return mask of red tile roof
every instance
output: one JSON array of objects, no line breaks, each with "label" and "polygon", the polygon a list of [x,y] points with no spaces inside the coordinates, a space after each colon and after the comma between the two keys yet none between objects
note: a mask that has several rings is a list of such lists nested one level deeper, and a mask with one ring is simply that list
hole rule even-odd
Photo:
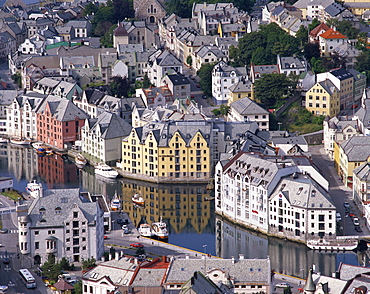
[{"label": "red tile roof", "polygon": [[312,30],[311,30],[310,34],[311,36],[315,36],[319,33],[320,33],[321,30],[328,31],[330,29],[329,26],[328,26],[324,23],[320,23],[319,25]]},{"label": "red tile roof", "polygon": [[333,27],[319,36],[325,39],[343,39],[348,38],[346,37],[339,32],[338,31],[334,31]]}]

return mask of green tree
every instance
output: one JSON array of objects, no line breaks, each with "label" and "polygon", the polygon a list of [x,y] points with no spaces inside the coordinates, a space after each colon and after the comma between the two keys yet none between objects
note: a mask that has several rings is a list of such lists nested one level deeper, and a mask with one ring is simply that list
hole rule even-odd
[{"label": "green tree", "polygon": [[319,25],[322,23],[317,19],[315,17],[308,26],[308,31],[310,32]]},{"label": "green tree", "polygon": [[73,285],[74,289],[74,293],[77,294],[82,294],[82,281],[79,281]]},{"label": "green tree", "polygon": [[192,64],[193,60],[192,61],[192,56],[190,55],[188,55],[186,61],[186,62],[191,68]]},{"label": "green tree", "polygon": [[94,3],[90,2],[85,6],[85,7],[82,13],[83,16],[92,15],[93,13],[95,14],[98,9],[98,8]]},{"label": "green tree", "polygon": [[142,255],[147,253],[146,252],[144,248],[137,248],[136,253],[135,251],[136,256]]},{"label": "green tree", "polygon": [[83,259],[82,262],[82,268],[83,270],[87,270],[88,269],[96,266],[96,262],[95,258],[91,258],[90,260],[90,258],[86,260]]},{"label": "green tree", "polygon": [[284,294],[292,294],[291,287],[289,286],[284,289]]},{"label": "green tree", "polygon": [[48,261],[44,263],[42,267],[41,268],[43,275],[47,276],[49,280],[53,281],[57,281],[59,275],[61,274],[62,268],[61,264],[55,262],[55,256],[51,255],[48,256]]},{"label": "green tree", "polygon": [[274,107],[274,106],[278,100],[282,99],[291,92],[294,87],[296,86],[291,78],[286,76],[285,74],[271,73],[273,74],[265,74],[259,79],[254,83],[255,89],[255,95],[256,99],[262,103],[267,108]]},{"label": "green tree", "polygon": [[146,72],[143,78],[143,88],[149,88],[151,85],[150,79],[149,78]]},{"label": "green tree", "polygon": [[308,43],[304,45],[304,55],[307,60],[311,60],[312,57],[319,58],[320,56],[320,51],[319,44],[317,43]]},{"label": "green tree", "polygon": [[194,2],[195,1],[189,0],[167,0],[165,2],[167,13],[170,15],[174,13],[180,17],[185,18],[190,18],[192,13],[192,6]]},{"label": "green tree", "polygon": [[123,78],[119,76],[115,76],[111,78],[111,83],[109,84],[109,88],[112,95],[119,97],[126,97],[128,96],[128,92],[130,88],[130,84],[127,78],[125,77]]},{"label": "green tree", "polygon": [[92,23],[94,35],[99,37],[104,35],[108,29],[112,26],[112,22],[114,18],[114,8],[102,4],[96,12],[93,19]]},{"label": "green tree", "polygon": [[63,257],[60,261],[60,265],[62,270],[68,271],[73,270],[74,267],[73,267],[65,257]]},{"label": "green tree", "polygon": [[103,46],[107,48],[112,48],[113,46],[113,32],[114,30],[117,26],[117,24],[115,24],[111,26],[100,39],[100,43],[102,47]]},{"label": "green tree", "polygon": [[112,21],[114,23],[116,23],[125,19],[126,18],[134,18],[135,14],[135,12],[133,8],[133,1],[129,0],[112,0],[112,6],[114,10],[114,17]]},{"label": "green tree", "polygon": [[17,72],[18,73],[13,74],[11,77],[16,84],[17,84],[19,88],[22,88],[22,79],[21,74]]},{"label": "green tree", "polygon": [[295,37],[297,38],[300,43],[300,47],[303,48],[308,42],[308,28],[307,30],[302,24],[297,32]]},{"label": "green tree", "polygon": [[200,78],[200,82],[199,83],[203,91],[207,96],[211,96],[212,94],[212,72],[214,65],[214,63],[204,63],[198,71],[197,74]]},{"label": "green tree", "polygon": [[351,22],[347,20],[339,21],[339,20],[335,18],[331,18],[327,20],[326,24],[330,27],[335,27],[336,30],[345,36],[350,39],[355,39],[359,33],[360,31],[359,29],[355,28]]}]

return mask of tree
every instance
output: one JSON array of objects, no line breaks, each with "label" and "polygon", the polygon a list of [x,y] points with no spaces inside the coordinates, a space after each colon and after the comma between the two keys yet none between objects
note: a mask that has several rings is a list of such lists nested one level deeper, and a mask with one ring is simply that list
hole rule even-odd
[{"label": "tree", "polygon": [[[94,32],[95,36],[99,36],[104,37],[105,34],[108,33],[109,29],[113,26],[111,22],[109,21],[102,21],[97,24],[94,30]],[[113,35],[112,37],[112,44],[113,42]]]},{"label": "tree", "polygon": [[88,269],[96,266],[96,262],[95,258],[91,258],[90,260],[90,258],[86,260],[83,259],[82,262],[82,268],[83,270],[87,270]]},{"label": "tree", "polygon": [[151,85],[150,79],[149,78],[146,72],[143,78],[143,88],[149,88]]},{"label": "tree", "polygon": [[302,24],[297,32],[295,37],[299,40],[300,44],[300,47],[303,48],[308,42],[308,28],[307,30]]},{"label": "tree", "polygon": [[190,18],[192,13],[192,6],[194,1],[184,0],[168,0],[166,1],[165,2],[166,8],[168,15],[175,14],[183,18]]},{"label": "tree", "polygon": [[16,84],[17,84],[19,88],[22,88],[22,79],[21,74],[17,72],[18,73],[13,74],[11,77]]},{"label": "tree", "polygon": [[259,79],[254,83],[255,89],[255,95],[256,99],[260,101],[267,108],[272,107],[276,104],[277,100],[284,98],[284,96],[288,95],[292,89],[296,86],[290,77],[288,77],[284,74],[273,73],[271,74],[265,74]]},{"label": "tree", "polygon": [[304,45],[304,55],[307,60],[311,60],[312,57],[318,58],[320,57],[320,53],[319,44],[317,43],[308,43]]},{"label": "tree", "polygon": [[74,289],[74,293],[77,294],[82,294],[82,281],[79,281],[73,285]]},{"label": "tree", "polygon": [[192,64],[192,56],[190,55],[188,55],[186,61],[186,62],[191,68]]},{"label": "tree", "polygon": [[308,26],[308,31],[310,32],[319,25],[322,23],[317,19],[315,17]]},{"label": "tree", "polygon": [[103,46],[107,48],[112,48],[113,46],[113,32],[114,30],[117,26],[117,24],[113,24],[100,39],[100,43],[102,47]]},{"label": "tree", "polygon": [[84,16],[95,14],[98,9],[98,7],[94,4],[91,2],[89,2],[85,7],[82,13],[83,17]]},{"label": "tree", "polygon": [[110,79],[112,80],[110,84],[109,83],[109,88],[112,95],[119,97],[127,97],[130,88],[130,84],[126,76],[123,78],[119,76],[115,76]]},{"label": "tree", "polygon": [[359,33],[360,31],[359,29],[355,28],[351,22],[347,20],[339,21],[339,20],[335,18],[331,18],[327,20],[326,24],[330,27],[334,28],[334,26],[336,30],[345,36],[350,39],[355,39]]},{"label": "tree", "polygon": [[61,274],[62,268],[60,263],[56,263],[55,260],[55,256],[53,255],[49,255],[48,257],[48,261],[44,263],[42,267],[41,268],[43,275],[48,277],[51,281],[57,281],[59,275]]},{"label": "tree", "polygon": [[214,65],[214,63],[204,63],[198,71],[197,74],[200,78],[200,82],[199,83],[203,91],[207,96],[211,96],[212,94],[212,72]]},{"label": "tree", "polygon": [[70,265],[69,261],[64,257],[63,257],[60,262],[61,269],[64,270],[69,271],[73,269],[74,267]]},{"label": "tree", "polygon": [[113,24],[114,23],[116,23],[125,19],[126,18],[134,18],[135,16],[135,12],[133,8],[133,2],[129,0],[112,0],[112,6],[114,10]]}]

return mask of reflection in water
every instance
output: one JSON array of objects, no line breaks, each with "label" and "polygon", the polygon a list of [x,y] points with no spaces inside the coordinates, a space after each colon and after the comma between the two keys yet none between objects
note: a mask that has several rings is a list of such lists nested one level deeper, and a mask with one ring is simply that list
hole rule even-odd
[{"label": "reflection in water", "polygon": [[216,255],[225,258],[238,257],[238,254],[244,254],[245,258],[265,258],[269,256],[271,263],[271,267],[276,271],[299,277],[305,277],[307,271],[314,263],[316,266],[316,271],[329,276],[336,271],[340,262],[357,265],[359,264],[358,259],[363,260],[366,255],[359,253],[357,257],[356,252],[341,252],[330,253],[320,252],[308,249],[305,245],[287,240],[271,237],[245,229],[230,223],[216,215]]}]

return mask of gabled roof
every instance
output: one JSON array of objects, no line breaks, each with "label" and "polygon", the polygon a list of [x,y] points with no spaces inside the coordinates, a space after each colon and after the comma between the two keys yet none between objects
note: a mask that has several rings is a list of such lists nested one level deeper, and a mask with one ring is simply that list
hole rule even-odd
[{"label": "gabled roof", "polygon": [[327,31],[331,28],[328,26],[323,22],[321,23],[312,30],[310,31],[310,35],[314,36],[318,36],[316,35],[321,32],[321,30]]},{"label": "gabled roof", "polygon": [[269,113],[268,111],[261,107],[256,103],[248,97],[244,97],[244,98],[238,100],[230,104],[230,107],[234,109],[235,111],[241,115],[251,115],[264,114],[268,115]]},{"label": "gabled roof", "polygon": [[330,29],[320,35],[320,37],[324,38],[325,39],[347,39],[347,37],[346,37],[339,32],[334,30],[335,29],[331,28]]},{"label": "gabled roof", "polygon": [[127,122],[120,117],[113,113],[107,112],[105,111],[99,115],[97,119],[92,120],[92,124],[90,131],[95,133],[98,127],[101,134],[100,138],[107,140],[114,138],[124,137],[129,134],[132,128]]}]

